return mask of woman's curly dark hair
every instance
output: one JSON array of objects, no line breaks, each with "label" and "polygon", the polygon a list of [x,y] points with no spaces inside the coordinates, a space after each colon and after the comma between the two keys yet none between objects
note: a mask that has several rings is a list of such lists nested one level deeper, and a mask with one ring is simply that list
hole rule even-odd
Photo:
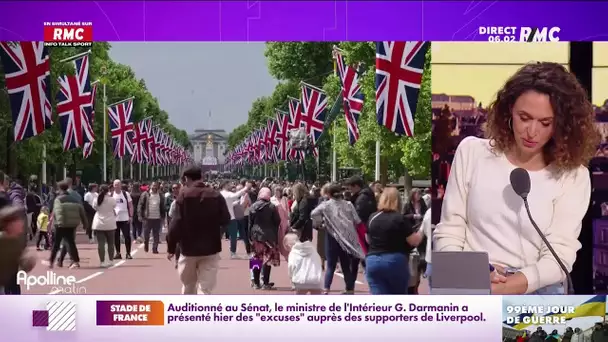
[{"label": "woman's curly dark hair", "polygon": [[568,71],[561,64],[546,62],[525,65],[509,78],[503,87],[498,91],[496,99],[490,106],[487,121],[484,129],[486,137],[495,151],[504,153],[515,145],[515,141],[510,122],[513,107],[517,99],[527,91],[535,91],[549,96],[554,114],[554,135],[544,147],[544,153],[546,161],[560,171],[569,171],[587,164],[596,152],[601,137],[595,124],[595,116],[593,107],[588,99],[587,94],[574,75]]}]

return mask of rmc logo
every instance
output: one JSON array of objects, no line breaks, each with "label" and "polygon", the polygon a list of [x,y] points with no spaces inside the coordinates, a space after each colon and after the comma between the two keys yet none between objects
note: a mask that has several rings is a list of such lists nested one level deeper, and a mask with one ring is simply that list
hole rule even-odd
[{"label": "rmc logo", "polygon": [[85,38],[85,28],[81,27],[80,28],[68,27],[54,27],[53,30],[53,41],[83,41]]},{"label": "rmc logo", "polygon": [[520,31],[520,35],[519,42],[556,42],[560,41],[559,34],[561,30],[559,27],[545,27],[539,28],[525,27],[521,27],[519,31]]}]

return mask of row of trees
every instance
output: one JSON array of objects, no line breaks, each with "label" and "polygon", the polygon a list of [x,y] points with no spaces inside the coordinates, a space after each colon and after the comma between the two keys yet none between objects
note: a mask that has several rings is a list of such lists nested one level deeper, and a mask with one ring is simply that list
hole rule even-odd
[{"label": "row of trees", "polygon": [[[254,101],[249,112],[248,121],[235,129],[228,137],[228,143],[230,150],[236,146],[255,129],[266,124],[267,118],[275,118],[275,108],[287,110],[287,96],[300,97],[300,88],[299,83],[303,81],[322,89],[328,94],[328,112],[340,93],[340,80],[334,73],[334,63],[332,57],[333,46],[339,46],[349,64],[363,63],[364,73],[360,80],[366,100],[359,123],[360,138],[354,146],[349,145],[346,125],[343,113],[339,115],[335,126],[331,128],[320,144],[319,175],[329,175],[331,166],[331,136],[336,133],[336,146],[339,168],[348,167],[360,168],[366,177],[371,180],[374,176],[375,164],[375,142],[381,140],[381,165],[390,180],[396,180],[407,172],[413,179],[430,179],[431,149],[431,100],[430,75],[431,48],[428,52],[415,121],[415,136],[411,138],[398,137],[377,124],[375,110],[375,42],[329,42],[325,43],[309,42],[274,42],[266,44],[265,54],[270,74],[280,81],[271,95],[259,98]],[[313,160],[308,160],[307,164],[314,165]]]},{"label": "row of trees", "polygon": [[[8,96],[6,92],[4,73],[0,66],[0,129],[0,170],[5,170],[13,177],[26,178],[32,175],[40,175],[43,158],[43,145],[46,145],[47,174],[50,180],[59,179],[62,175],[64,166],[69,169],[69,174],[74,176],[77,170],[83,171],[84,177],[92,181],[100,181],[103,158],[103,115],[107,115],[103,107],[103,92],[101,84],[98,88],[95,105],[96,116],[94,121],[95,141],[92,155],[84,160],[81,149],[64,152],[62,148],[62,139],[55,109],[55,98],[59,87],[57,79],[61,75],[74,74],[73,63],[61,63],[60,61],[90,49],[90,68],[91,82],[98,80],[106,84],[107,105],[135,95],[133,114],[134,123],[146,117],[152,117],[154,122],[159,125],[179,143],[187,149],[190,145],[187,132],[176,128],[169,121],[169,114],[161,109],[158,100],[149,92],[143,79],[138,79],[130,67],[113,61],[109,55],[111,44],[104,42],[97,42],[91,48],[73,47],[50,47],[52,101],[54,126],[40,135],[23,141],[15,142],[13,136],[13,126]],[[118,163],[113,163],[111,140],[108,132],[107,145],[108,167],[116,174]]]}]

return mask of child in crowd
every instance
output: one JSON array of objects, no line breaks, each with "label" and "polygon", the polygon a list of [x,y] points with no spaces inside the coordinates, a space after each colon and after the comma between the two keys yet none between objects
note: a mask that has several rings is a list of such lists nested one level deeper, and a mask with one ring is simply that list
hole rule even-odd
[{"label": "child in crowd", "polygon": [[310,241],[301,242],[298,234],[294,232],[287,233],[283,241],[286,251],[289,251],[288,262],[288,268],[290,279],[297,295],[312,294],[322,294],[322,282],[323,274],[321,257],[317,252],[314,244]]},{"label": "child in crowd", "polygon": [[[49,211],[47,206],[43,206],[37,218],[37,225],[39,228],[38,237],[36,245],[36,249],[39,251],[44,250],[48,250],[50,247],[50,241],[48,233],[49,219]],[[40,246],[43,239],[44,239],[44,244],[42,248]]]}]

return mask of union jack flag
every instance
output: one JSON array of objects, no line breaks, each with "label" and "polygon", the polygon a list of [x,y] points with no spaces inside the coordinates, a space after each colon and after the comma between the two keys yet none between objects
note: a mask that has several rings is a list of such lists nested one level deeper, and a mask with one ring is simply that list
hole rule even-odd
[{"label": "union jack flag", "polygon": [[85,55],[74,60],[75,75],[64,75],[58,79],[60,88],[57,94],[57,109],[61,132],[63,136],[63,150],[66,151],[82,147],[87,143],[93,141],[93,131],[89,122],[92,110],[91,89],[89,74],[89,56]]},{"label": "union jack flag", "polygon": [[289,98],[289,116],[290,114],[289,130],[299,129],[304,126],[303,119],[302,106],[300,100],[293,98]]},{"label": "union jack flag", "polygon": [[148,150],[147,155],[147,161],[149,165],[156,165],[157,160],[156,155],[156,147],[155,132],[156,128],[154,127],[151,118],[145,121],[146,144]]},{"label": "union jack flag", "polygon": [[277,156],[279,160],[288,160],[288,140],[289,120],[288,113],[276,110],[276,119],[275,123],[276,131],[275,141],[277,146]]},{"label": "union jack flag", "polygon": [[5,83],[9,96],[13,125],[15,141],[21,141],[40,134],[52,126],[52,110],[50,100],[51,93],[50,66],[48,49],[44,47],[43,42],[21,42],[17,43],[5,42],[0,42],[0,59],[4,67]]},{"label": "union jack flag", "polygon": [[302,84],[302,108],[304,125],[306,129],[306,133],[311,137],[314,147],[313,152],[316,157],[319,154],[316,145],[319,138],[323,132],[327,109],[328,102],[327,99],[327,95],[323,92],[307,84]]},{"label": "union jack flag", "polygon": [[[96,83],[92,85],[91,94],[91,114],[89,118],[88,123],[91,127],[91,131],[94,135],[94,130],[93,131],[94,123],[95,109],[97,88],[98,84]],[[92,154],[93,148],[93,146],[94,138],[91,142],[88,142],[84,144],[83,151],[83,158],[87,158]]]},{"label": "union jack flag", "polygon": [[267,122],[265,142],[266,146],[266,155],[267,161],[273,162],[276,161],[276,155],[275,150],[276,142],[277,128],[276,121],[268,118]]},{"label": "union jack flag", "polygon": [[258,135],[257,137],[259,145],[258,148],[260,161],[262,161],[266,159],[266,150],[267,152],[266,140],[267,132],[266,134],[267,127],[263,127],[258,130]]},{"label": "union jack flag", "polygon": [[148,155],[147,146],[146,121],[149,119],[146,119],[134,124],[134,133],[132,136],[132,148],[131,163],[143,163],[144,160],[147,160]]},{"label": "union jack flag", "polygon": [[407,41],[409,42],[383,41],[376,43],[376,102],[377,122],[396,134],[410,136],[414,135],[414,116],[416,111],[426,54],[430,44],[426,42]]},{"label": "union jack flag", "polygon": [[155,138],[156,153],[157,165],[167,165],[168,161],[166,151],[167,153],[166,140],[166,135],[164,131],[159,127],[157,127],[155,133],[156,133]]},{"label": "union jack flag", "polygon": [[170,161],[169,156],[169,144],[170,136],[163,131],[161,131],[160,150],[161,148],[162,154],[162,159],[163,165],[168,165]]},{"label": "union jack flag", "polygon": [[132,117],[133,99],[129,99],[112,106],[108,107],[108,113],[110,120],[110,125],[113,149],[114,156],[117,158],[123,158],[128,154],[132,154],[131,138],[134,130]]},{"label": "union jack flag", "polygon": [[343,106],[350,145],[354,145],[359,138],[360,131],[359,133],[358,123],[364,103],[364,97],[359,80],[358,70],[351,66],[347,65],[345,59],[337,49],[334,50],[338,72],[342,87]]}]

